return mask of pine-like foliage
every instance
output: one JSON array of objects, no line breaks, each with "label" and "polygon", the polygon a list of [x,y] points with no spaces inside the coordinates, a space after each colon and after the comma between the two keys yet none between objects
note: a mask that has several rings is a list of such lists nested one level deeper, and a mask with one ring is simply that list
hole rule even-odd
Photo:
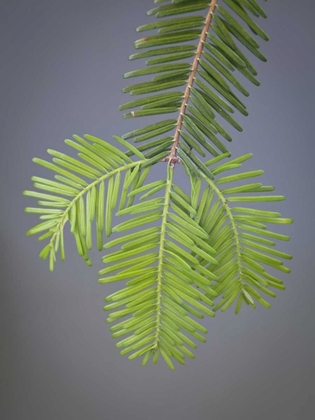
[{"label": "pine-like foliage", "polygon": [[[266,18],[266,13],[258,0],[172,0],[154,0],[161,4],[149,11],[157,20],[139,27],[137,32],[157,30],[154,34],[136,41],[135,47],[142,50],[130,56],[131,60],[146,59],[142,68],[125,73],[124,78],[143,76],[151,78],[124,88],[131,95],[140,97],[121,105],[120,110],[129,110],[125,117],[130,118],[174,114],[143,126],[120,137],[114,136],[116,146],[91,135],[76,136],[64,142],[79,154],[75,157],[49,149],[52,161],[35,158],[34,162],[52,171],[54,180],[33,176],[34,191],[24,191],[25,195],[38,200],[38,207],[26,207],[26,212],[39,214],[41,222],[28,231],[28,235],[39,234],[39,240],[48,240],[39,257],[48,259],[52,271],[59,252],[61,260],[65,259],[64,229],[68,221],[79,253],[90,266],[89,252],[94,244],[103,254],[104,267],[99,273],[99,283],[123,282],[121,288],[105,298],[104,310],[109,311],[108,322],[113,324],[110,329],[114,338],[119,338],[116,346],[131,359],[142,357],[143,366],[151,359],[156,364],[160,355],[172,370],[174,359],[182,365],[186,356],[194,358],[195,341],[204,342],[207,329],[199,321],[206,315],[213,317],[218,309],[224,311],[232,305],[237,314],[244,303],[255,308],[257,303],[270,308],[265,296],[275,297],[274,289],[286,289],[273,271],[290,272],[283,262],[292,256],[275,248],[278,241],[288,241],[289,237],[270,229],[269,225],[292,223],[292,219],[284,217],[279,213],[265,208],[263,204],[284,200],[284,196],[272,194],[274,187],[263,185],[257,178],[263,174],[262,170],[242,170],[242,164],[253,156],[248,154],[232,159],[226,141],[231,141],[230,128],[242,131],[234,112],[247,116],[248,112],[240,96],[250,95],[240,80],[244,77],[258,87],[257,72],[247,57],[248,53],[266,62],[256,37],[266,41],[268,37],[256,22],[257,18]],[[190,186],[189,193],[174,183],[174,170],[178,163],[183,166]],[[159,163],[161,167],[160,178],[151,182],[146,181],[152,166]]]},{"label": "pine-like foliage", "polygon": [[[179,155],[186,153],[184,145],[194,149],[200,156],[205,157],[207,152],[215,156],[228,151],[225,141],[232,141],[232,136],[222,125],[220,121],[224,120],[237,131],[243,130],[233,115],[235,111],[247,116],[248,112],[239,95],[248,96],[248,92],[235,73],[239,73],[255,85],[259,85],[256,69],[242,51],[241,46],[261,60],[266,61],[265,56],[260,52],[258,43],[239,22],[236,17],[252,32],[264,40],[268,40],[268,36],[252,19],[247,11],[257,16],[267,17],[265,13],[256,1],[238,0],[223,0],[227,7],[219,5],[217,1],[190,1],[184,0],[157,7],[149,11],[147,15],[154,15],[158,18],[167,18],[138,27],[138,32],[158,29],[158,34],[148,36],[135,42],[135,48],[145,50],[131,55],[130,60],[149,58],[145,63],[147,67],[125,73],[124,78],[130,78],[148,75],[153,76],[152,80],[127,86],[123,91],[140,97],[121,106],[121,110],[134,109],[125,114],[125,118],[177,113],[178,117],[173,119],[166,118],[155,124],[150,124],[136,131],[123,135],[125,139],[133,138],[136,143],[143,143],[138,149],[143,151],[151,149],[150,155],[165,151],[170,153],[168,159],[175,159],[174,141],[179,147]],[[188,17],[177,17],[189,12],[199,12]],[[175,135],[165,136],[171,131],[175,131]],[[191,42],[199,40],[197,46]]]}]

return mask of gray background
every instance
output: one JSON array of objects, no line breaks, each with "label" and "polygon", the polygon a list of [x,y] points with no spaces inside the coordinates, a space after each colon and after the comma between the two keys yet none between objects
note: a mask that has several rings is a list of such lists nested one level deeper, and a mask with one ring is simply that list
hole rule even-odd
[{"label": "gray background", "polygon": [[287,196],[286,202],[275,205],[284,215],[295,218],[295,224],[281,229],[292,236],[291,242],[283,244],[282,249],[294,255],[289,276],[283,276],[288,290],[279,293],[270,311],[261,307],[254,311],[247,307],[237,318],[231,310],[204,321],[209,330],[207,343],[198,347],[195,360],[188,360],[185,367],[178,366],[173,373],[164,365],[141,367],[139,361],[130,362],[119,354],[110,335],[102,309],[104,296],[111,291],[111,286],[97,285],[97,271],[102,266],[97,251],[93,255],[94,268],[86,267],[69,243],[66,263],[58,263],[54,274],[48,271],[47,262],[37,258],[41,245],[33,238],[25,238],[25,231],[38,220],[22,212],[32,202],[21,195],[22,189],[31,188],[30,175],[48,174],[30,162],[33,156],[46,158],[46,148],[67,151],[62,141],[73,134],[89,133],[108,139],[140,125],[142,121],[123,120],[117,106],[128,99],[120,92],[124,84],[121,74],[140,65],[127,61],[128,55],[134,52],[132,43],[137,37],[135,27],[149,21],[144,12],[154,6],[152,0],[120,0],[115,2],[103,0],[0,0],[1,37],[1,225],[0,229],[1,269],[1,418],[5,420],[124,419],[146,420],[167,419],[177,420],[196,419],[308,419],[314,416],[314,295],[315,291],[314,226],[314,86],[315,47],[314,5],[312,1],[271,1],[265,4],[269,19],[261,23],[271,39],[269,43],[262,43],[262,49],[269,59],[267,64],[254,61],[259,72],[260,88],[250,87],[251,95],[246,102],[251,116],[242,120],[244,133],[235,133],[231,148],[234,155],[253,152],[254,156],[247,168],[263,168],[266,172],[264,180],[267,185],[276,185],[278,192]]}]

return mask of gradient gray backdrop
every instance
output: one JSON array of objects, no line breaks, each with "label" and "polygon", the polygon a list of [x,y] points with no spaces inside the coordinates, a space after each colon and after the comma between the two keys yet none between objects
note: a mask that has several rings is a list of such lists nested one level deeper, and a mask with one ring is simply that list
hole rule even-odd
[{"label": "gradient gray backdrop", "polygon": [[102,311],[103,299],[113,288],[97,284],[97,271],[102,267],[98,252],[93,253],[94,268],[87,268],[76,254],[73,243],[68,241],[66,263],[58,263],[54,274],[48,271],[47,263],[37,257],[41,245],[33,238],[26,238],[25,233],[38,219],[23,213],[24,206],[34,204],[21,195],[22,190],[31,188],[30,176],[48,173],[31,163],[32,156],[46,158],[46,148],[67,151],[62,140],[74,134],[90,133],[109,140],[113,134],[122,134],[143,122],[123,120],[117,106],[128,99],[120,92],[124,84],[121,74],[140,65],[126,60],[134,51],[135,27],[151,20],[144,13],[154,5],[152,0],[0,0],[1,76],[1,231],[1,358],[1,420],[99,420],[103,419],[170,420],[244,419],[301,420],[314,418],[314,375],[315,371],[314,332],[315,259],[314,200],[315,40],[314,3],[306,0],[269,1],[265,5],[269,18],[261,23],[271,39],[269,43],[262,42],[262,51],[268,56],[268,63],[254,62],[259,72],[260,89],[250,85],[251,96],[245,101],[251,116],[241,119],[244,133],[235,133],[231,151],[236,155],[253,151],[254,157],[245,168],[265,168],[264,183],[276,185],[278,193],[287,195],[286,201],[275,205],[285,216],[294,218],[294,225],[281,229],[292,236],[291,242],[283,244],[282,249],[295,255],[290,265],[292,273],[284,278],[287,290],[279,293],[270,310],[259,307],[255,311],[246,307],[237,318],[231,310],[204,321],[209,330],[207,343],[198,347],[195,359],[171,372],[163,362],[143,368],[138,361],[130,361],[119,355]]}]

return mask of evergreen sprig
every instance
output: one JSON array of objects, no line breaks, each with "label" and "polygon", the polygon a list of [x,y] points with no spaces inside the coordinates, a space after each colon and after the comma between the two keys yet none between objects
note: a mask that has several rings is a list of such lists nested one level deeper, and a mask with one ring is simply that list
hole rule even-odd
[{"label": "evergreen sprig", "polygon": [[[256,38],[268,41],[268,36],[257,23],[257,18],[266,18],[266,13],[258,0],[154,0],[159,5],[147,12],[158,19],[137,28],[137,32],[152,31],[156,33],[135,41],[135,47],[141,51],[130,55],[131,60],[146,60],[142,67],[124,74],[124,78],[145,77],[152,79],[129,85],[122,91],[138,97],[120,106],[127,118],[167,115],[114,139],[116,146],[91,135],[76,136],[64,142],[79,154],[75,157],[49,149],[52,162],[34,157],[34,162],[52,171],[55,179],[32,177],[35,191],[24,191],[24,195],[37,199],[38,207],[26,207],[25,212],[39,214],[40,223],[28,231],[28,235],[40,234],[38,240],[49,240],[40,253],[41,258],[49,258],[50,270],[54,269],[57,253],[65,260],[64,229],[68,222],[79,254],[90,266],[89,252],[94,244],[105,254],[102,258],[105,266],[99,273],[99,283],[124,282],[121,288],[105,298],[104,310],[109,311],[108,322],[113,324],[110,329],[114,338],[119,338],[116,346],[131,359],[142,357],[143,366],[151,359],[156,364],[160,355],[172,370],[174,361],[184,364],[185,357],[194,358],[195,340],[204,342],[207,329],[199,322],[206,315],[213,317],[218,309],[225,311],[232,305],[237,314],[244,303],[255,308],[257,303],[270,308],[265,296],[275,297],[274,289],[285,290],[282,280],[272,272],[290,273],[290,269],[283,264],[293,256],[276,249],[277,241],[289,241],[289,237],[270,229],[268,225],[289,224],[292,220],[275,211],[259,208],[260,204],[285,200],[284,196],[273,194],[274,186],[264,186],[259,180],[263,170],[242,171],[242,166],[253,154],[232,158],[226,143],[233,139],[228,127],[243,131],[234,114],[249,115],[240,95],[248,96],[249,92],[239,79],[245,78],[258,87],[257,71],[247,56],[249,52],[262,61],[267,61]],[[174,183],[173,171],[178,164],[184,167],[190,186],[189,194]],[[148,183],[147,179],[152,166],[161,162],[161,177]]]}]

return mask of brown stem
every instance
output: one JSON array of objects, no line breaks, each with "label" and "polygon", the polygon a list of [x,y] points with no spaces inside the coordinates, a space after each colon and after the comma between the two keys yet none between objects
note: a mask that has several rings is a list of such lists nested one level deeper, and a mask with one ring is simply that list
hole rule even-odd
[{"label": "brown stem", "polygon": [[207,37],[207,33],[211,24],[212,18],[212,14],[216,6],[218,0],[212,0],[210,6],[209,10],[207,14],[205,24],[201,34],[196,53],[192,66],[192,69],[188,80],[180,110],[176,126],[173,144],[170,153],[162,160],[169,162],[170,166],[174,169],[175,164],[179,162],[179,158],[177,156],[177,149],[180,139],[180,132],[183,122],[183,115],[186,111],[186,106],[188,102],[190,94],[190,89],[193,84],[199,64],[199,62],[204,46],[204,42]]}]

